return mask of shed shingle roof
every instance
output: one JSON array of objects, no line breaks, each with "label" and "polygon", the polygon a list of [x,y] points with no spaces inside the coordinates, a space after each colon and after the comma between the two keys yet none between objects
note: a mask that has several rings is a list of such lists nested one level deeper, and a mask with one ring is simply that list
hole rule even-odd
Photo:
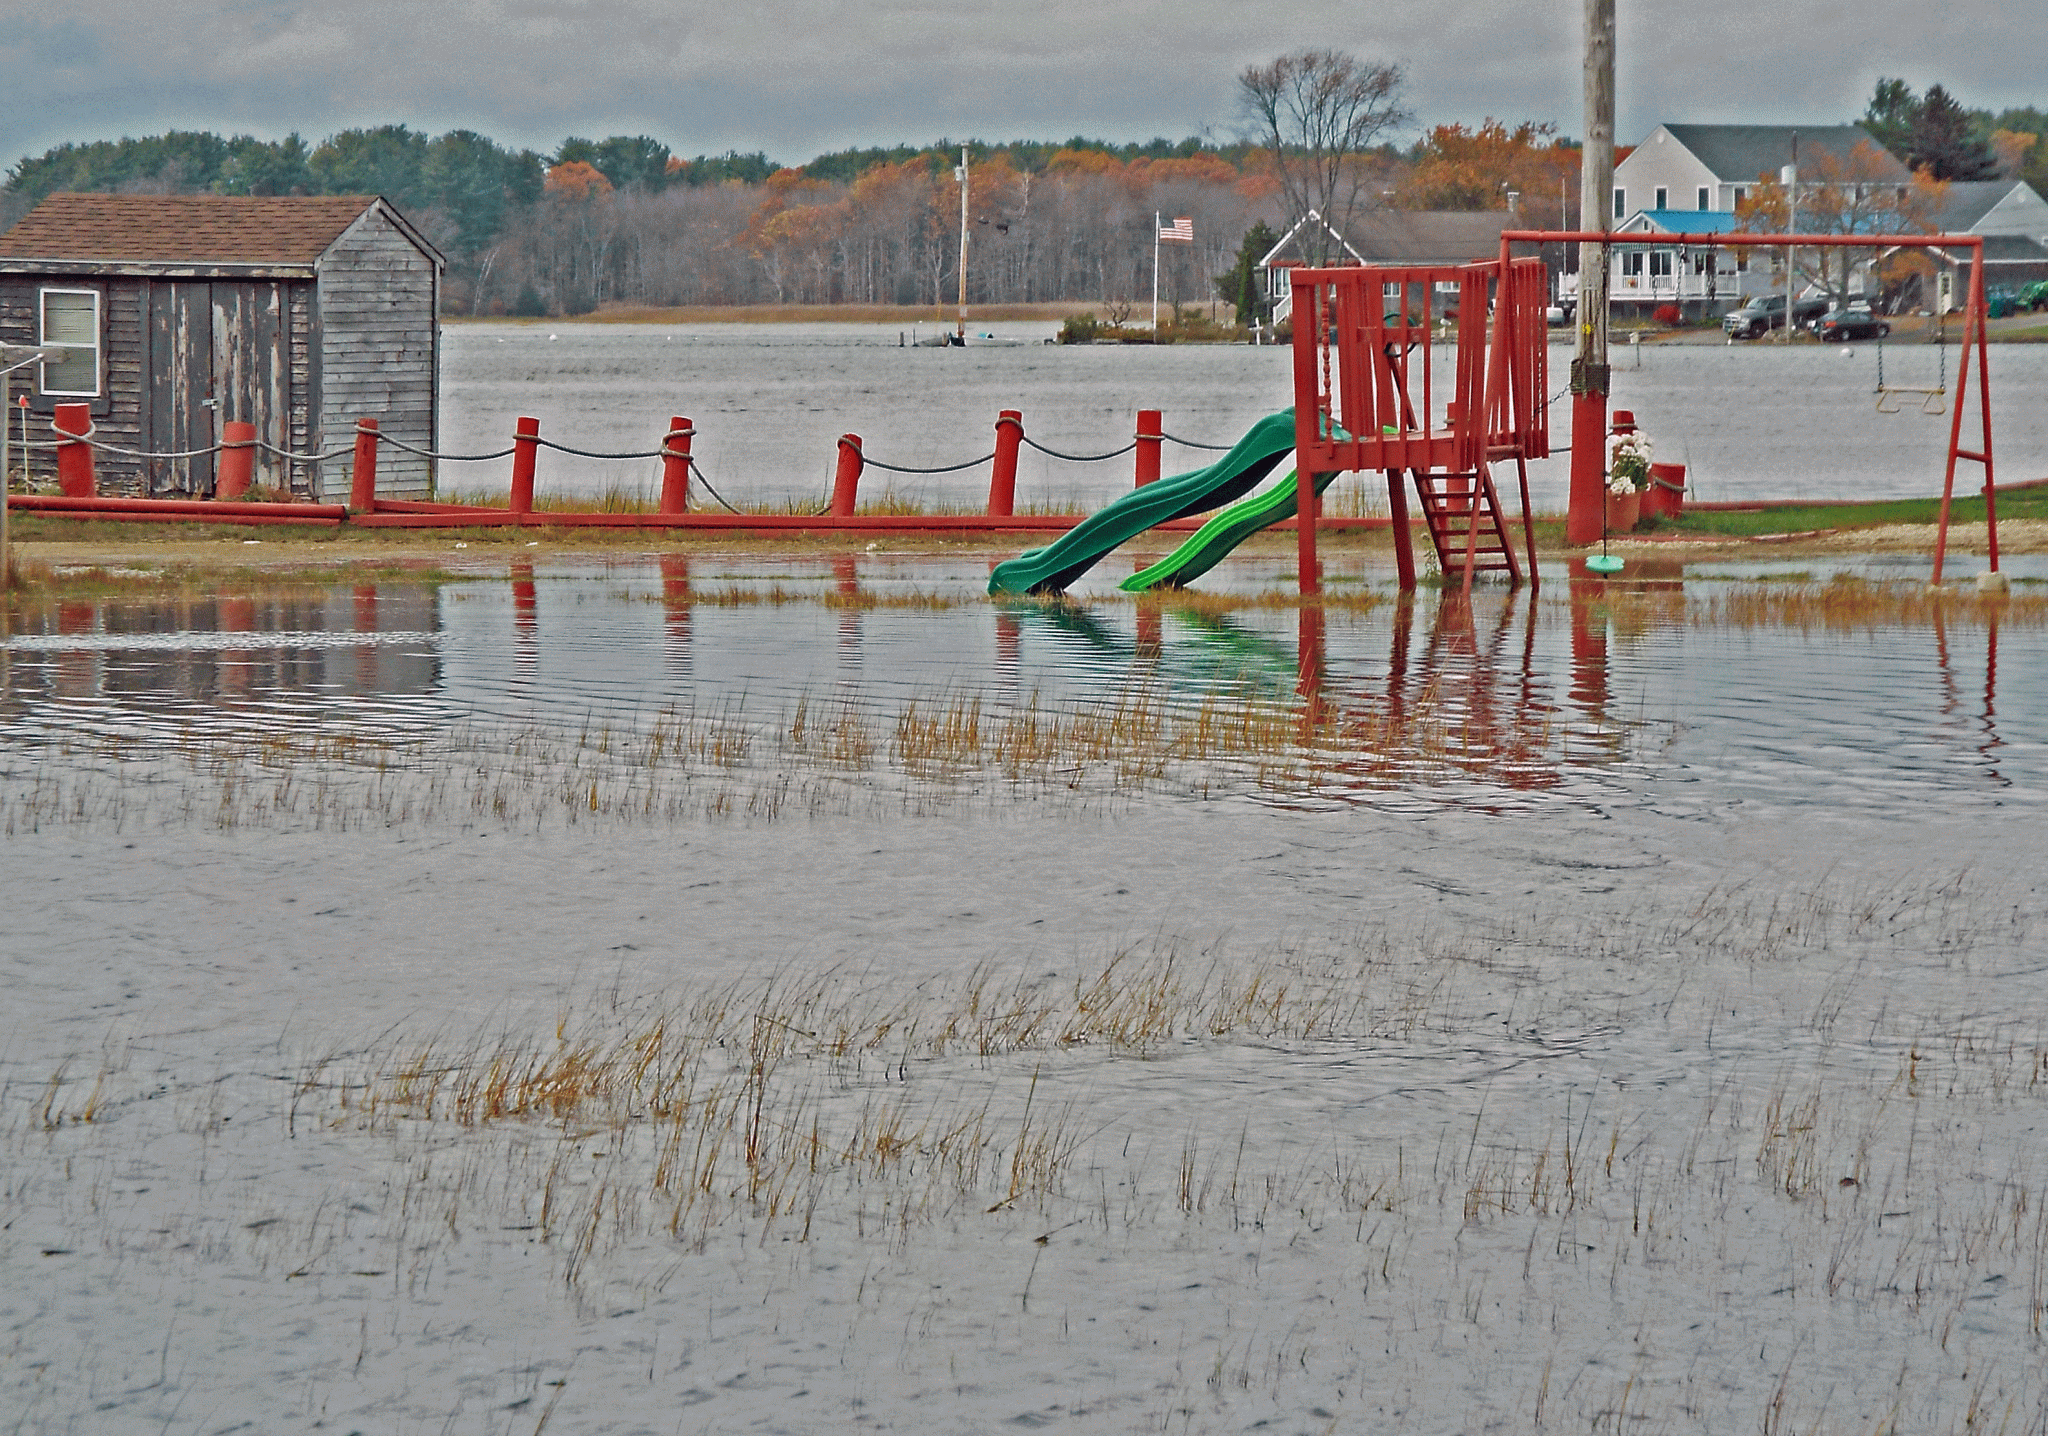
[{"label": "shed shingle roof", "polygon": [[0,259],[42,259],[58,261],[208,265],[311,265],[376,201],[374,196],[264,197],[77,194],[53,194],[0,238]]}]

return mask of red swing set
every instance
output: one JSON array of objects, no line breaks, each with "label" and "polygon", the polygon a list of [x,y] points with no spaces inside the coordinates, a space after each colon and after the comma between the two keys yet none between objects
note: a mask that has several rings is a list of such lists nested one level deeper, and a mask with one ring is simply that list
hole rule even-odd
[{"label": "red swing set", "polygon": [[[1511,584],[1538,580],[1526,464],[1550,454],[1546,267],[1540,259],[1512,257],[1513,245],[1616,242],[1611,231],[1503,231],[1498,260],[1458,266],[1296,268],[1292,270],[1298,513],[1315,514],[1316,494],[1334,472],[1379,470],[1385,474],[1400,587],[1414,589],[1416,574],[1407,496],[1411,484],[1445,579],[1457,578],[1468,594],[1475,572],[1503,572]],[[1962,358],[1957,375],[1931,582],[1942,582],[1957,467],[1964,459],[1982,465],[1991,574],[1999,571],[1981,237],[1950,235],[1827,236],[1829,235],[1658,234],[1659,245],[1696,247],[1920,249],[1970,253]],[[1603,384],[1574,394],[1567,542],[1582,547],[1601,538],[1606,469],[1607,398]],[[1512,458],[1517,469],[1524,554],[1517,555],[1491,468]],[[1299,587],[1305,595],[1320,590],[1315,523],[1297,525]],[[1445,342],[1455,347],[1451,393],[1441,393],[1433,375],[1434,348]],[[1973,361],[1977,377],[1978,444],[1966,449],[1962,431]]]}]

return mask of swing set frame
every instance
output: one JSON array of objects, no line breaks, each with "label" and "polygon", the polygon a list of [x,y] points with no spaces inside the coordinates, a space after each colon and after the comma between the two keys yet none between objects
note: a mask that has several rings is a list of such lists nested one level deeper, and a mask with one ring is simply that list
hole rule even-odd
[{"label": "swing set frame", "polygon": [[[1853,236],[1721,233],[1658,233],[1653,240],[1660,247],[1694,247],[1780,250],[1817,249],[1926,250],[1956,262],[1954,251],[1968,251],[1970,277],[1963,309],[1965,323],[1950,428],[1931,580],[1936,586],[1942,582],[1958,462],[1968,460],[1982,466],[1987,528],[1989,573],[1999,573],[1991,410],[1989,394],[1987,319],[1982,236],[1943,234]],[[1609,231],[1558,230],[1506,230],[1500,235],[1500,257],[1505,267],[1514,244],[1594,243],[1610,249],[1617,243],[1641,247],[1645,236],[1620,237]],[[1588,462],[1604,474],[1604,432],[1581,433],[1575,423],[1573,436],[1574,472]],[[1962,425],[1968,398],[1973,355],[1977,373],[1978,440],[1975,448],[1963,448]],[[1592,323],[1582,294],[1578,320],[1582,327]],[[1788,318],[1794,268],[1787,264]],[[1606,394],[1598,396],[1604,413]]]}]

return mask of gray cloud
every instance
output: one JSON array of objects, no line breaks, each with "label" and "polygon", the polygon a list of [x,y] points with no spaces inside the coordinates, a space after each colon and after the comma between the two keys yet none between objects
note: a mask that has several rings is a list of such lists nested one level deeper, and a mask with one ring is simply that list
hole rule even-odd
[{"label": "gray cloud", "polygon": [[[1418,122],[1534,117],[1579,132],[1578,5],[1397,1],[1338,8],[1309,0],[1142,0],[1121,5],[1062,0],[1030,7],[999,0],[775,0],[750,6],[646,0],[454,0],[430,6],[384,0],[159,0],[51,11],[13,2],[0,23],[0,156],[37,153],[55,143],[187,127],[315,138],[352,125],[400,121],[434,131],[467,125],[507,142],[548,149],[566,133],[650,132],[682,152],[760,149],[792,162],[833,147],[966,136],[1143,138],[1234,130],[1233,75],[1247,63],[1303,46],[1328,46],[1405,63]],[[1629,142],[1660,120],[1834,122],[1855,117],[1881,73],[1946,84],[1968,105],[2048,104],[2048,28],[2018,16],[2004,0],[1961,0],[1936,8],[1915,0],[1730,0],[1621,2],[1620,137]]]}]

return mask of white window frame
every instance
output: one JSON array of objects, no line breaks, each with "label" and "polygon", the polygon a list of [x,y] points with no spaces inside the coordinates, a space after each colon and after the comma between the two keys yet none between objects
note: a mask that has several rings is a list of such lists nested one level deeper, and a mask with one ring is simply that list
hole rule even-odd
[{"label": "white window frame", "polygon": [[[98,290],[45,285],[37,290],[37,315],[39,346],[90,351],[93,365],[93,387],[88,390],[60,390],[49,386],[49,364],[38,365],[39,390],[45,396],[68,399],[97,399],[102,397],[103,381],[102,346],[103,314],[103,296]],[[68,341],[51,341],[48,337],[48,298],[53,295],[81,295],[91,299],[93,337],[89,345]]]},{"label": "white window frame", "polygon": [[1648,273],[1653,282],[1659,279],[1670,280],[1673,274],[1673,251],[1666,248],[1650,251]]}]

